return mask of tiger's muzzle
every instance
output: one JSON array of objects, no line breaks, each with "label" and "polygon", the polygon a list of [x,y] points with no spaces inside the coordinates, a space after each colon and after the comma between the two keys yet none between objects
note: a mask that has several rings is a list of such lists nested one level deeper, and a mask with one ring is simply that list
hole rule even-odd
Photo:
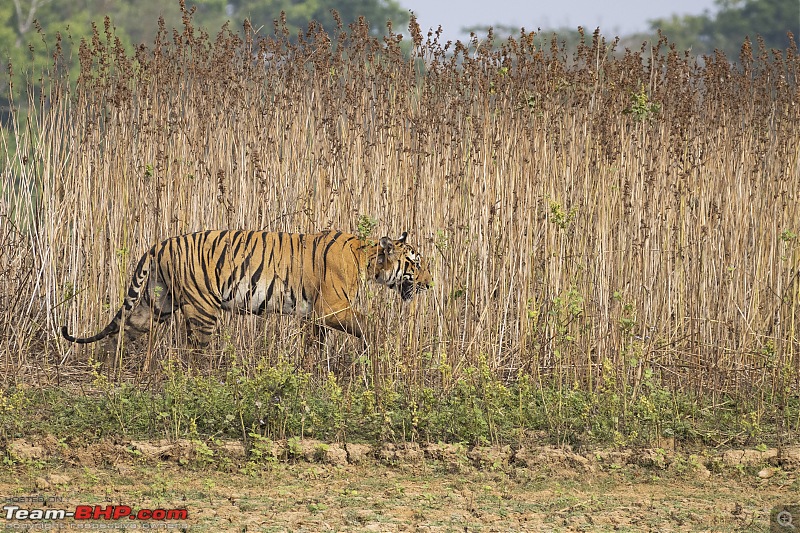
[{"label": "tiger's muzzle", "polygon": [[416,270],[414,278],[410,275],[404,276],[400,284],[399,290],[402,300],[405,301],[411,300],[415,295],[425,291],[432,286],[432,277],[426,267],[421,267]]}]

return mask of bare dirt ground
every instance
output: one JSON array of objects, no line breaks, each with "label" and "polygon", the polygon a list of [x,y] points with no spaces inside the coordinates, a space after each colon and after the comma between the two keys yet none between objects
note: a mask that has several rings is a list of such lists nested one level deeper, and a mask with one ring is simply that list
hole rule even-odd
[{"label": "bare dirt ground", "polygon": [[457,445],[387,445],[377,450],[365,445],[338,445],[307,441],[277,444],[256,462],[238,442],[160,441],[112,441],[76,446],[45,437],[41,441],[15,440],[1,451],[6,463],[0,467],[0,495],[5,503],[24,509],[74,509],[78,506],[128,505],[133,509],[187,509],[187,520],[9,520],[7,509],[0,526],[5,531],[86,529],[208,531],[714,531],[770,531],[770,511],[774,506],[800,503],[800,448],[728,451],[698,454],[675,453],[661,449],[575,452],[567,448],[528,448],[492,447],[468,449]]}]

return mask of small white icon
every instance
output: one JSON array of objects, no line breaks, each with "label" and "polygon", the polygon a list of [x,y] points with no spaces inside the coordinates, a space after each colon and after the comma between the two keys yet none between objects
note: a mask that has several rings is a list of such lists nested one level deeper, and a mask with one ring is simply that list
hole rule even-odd
[{"label": "small white icon", "polygon": [[793,524],[793,518],[791,513],[785,510],[776,513],[776,520],[777,524],[781,527],[788,528],[794,530],[795,528]]}]

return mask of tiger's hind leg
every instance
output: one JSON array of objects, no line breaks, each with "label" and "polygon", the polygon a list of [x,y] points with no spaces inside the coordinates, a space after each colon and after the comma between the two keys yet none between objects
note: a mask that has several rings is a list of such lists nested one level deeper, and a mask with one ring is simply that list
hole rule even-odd
[{"label": "tiger's hind leg", "polygon": [[210,343],[217,326],[218,316],[216,313],[202,309],[196,305],[187,303],[181,307],[186,325],[188,343],[190,346],[190,359],[192,363],[201,363],[201,366],[206,366],[207,361],[203,349]]},{"label": "tiger's hind leg", "polygon": [[[147,289],[129,311],[124,311],[122,321],[124,328],[124,343],[142,343],[151,344],[150,334],[154,327],[171,318],[175,310],[174,299],[171,292],[167,288],[164,283],[156,280],[149,283]],[[119,363],[124,352],[123,347],[115,345],[115,365]],[[147,357],[143,364],[145,368],[150,367],[150,350],[147,349]]]},{"label": "tiger's hind leg", "polygon": [[98,344],[98,348],[91,360],[110,374],[117,374],[127,367],[126,355],[140,352],[138,345],[142,343],[155,324],[163,321],[171,315],[167,313],[156,313],[141,301],[137,301],[130,310],[121,309],[113,320],[113,332],[101,339]]},{"label": "tiger's hind leg", "polygon": [[204,310],[193,304],[183,304],[181,309],[183,313],[187,329],[187,335],[189,343],[194,347],[199,348],[203,348],[209,344],[217,325],[218,316],[215,313]]},{"label": "tiger's hind leg", "polygon": [[135,340],[150,332],[153,327],[171,318],[176,308],[173,295],[164,282],[151,279],[146,290],[131,310],[125,313],[124,328],[126,336],[131,340]]}]

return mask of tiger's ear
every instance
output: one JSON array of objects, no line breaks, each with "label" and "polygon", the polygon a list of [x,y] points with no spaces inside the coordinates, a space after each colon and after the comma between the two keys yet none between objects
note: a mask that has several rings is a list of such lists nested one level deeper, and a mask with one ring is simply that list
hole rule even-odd
[{"label": "tiger's ear", "polygon": [[397,242],[404,243],[405,243],[408,234],[405,230],[401,235]]},{"label": "tiger's ear", "polygon": [[385,236],[380,239],[380,246],[383,250],[385,255],[389,255],[392,253],[394,246],[393,241],[388,237]]}]

